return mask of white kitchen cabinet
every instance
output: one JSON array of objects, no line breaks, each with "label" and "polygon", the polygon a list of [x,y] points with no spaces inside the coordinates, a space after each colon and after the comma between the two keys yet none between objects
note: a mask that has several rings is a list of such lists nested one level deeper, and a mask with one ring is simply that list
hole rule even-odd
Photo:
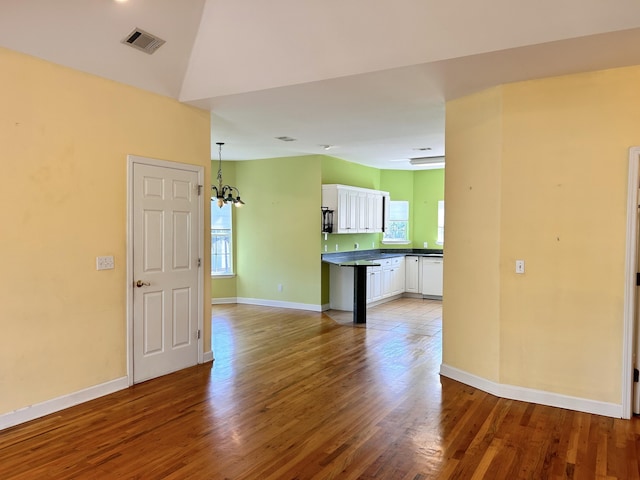
[{"label": "white kitchen cabinet", "polygon": [[[330,308],[336,310],[353,311],[354,303],[354,268],[350,267],[342,267],[338,265],[330,265]],[[381,266],[373,266],[367,268],[367,280],[366,299],[367,303],[374,302],[383,299],[382,280],[383,273]]]},{"label": "white kitchen cabinet", "polygon": [[393,285],[394,283],[393,271],[389,268],[383,267],[382,274],[382,294],[383,298],[391,296],[394,289]]},{"label": "white kitchen cabinet", "polygon": [[369,303],[382,299],[382,271],[381,267],[369,267],[367,271],[367,303]]},{"label": "white kitchen cabinet", "polygon": [[405,256],[394,258],[393,266],[394,270],[394,286],[393,295],[399,295],[405,292]]},{"label": "white kitchen cabinet", "polygon": [[405,291],[409,293],[421,293],[420,276],[421,272],[420,267],[420,257],[416,256],[405,256]]},{"label": "white kitchen cabinet", "polygon": [[[367,268],[366,304],[396,298],[404,293],[418,293],[428,297],[442,298],[442,275],[443,259],[439,257],[422,257],[411,255],[371,260],[381,266],[372,266]],[[330,267],[330,308],[338,310],[353,311],[354,297],[354,269],[350,267],[341,267],[332,263]]]},{"label": "white kitchen cabinet", "polygon": [[368,227],[367,230],[375,233],[379,233],[383,231],[383,197],[382,192],[374,192],[372,193],[367,193],[367,200],[366,204],[367,214],[367,223]]},{"label": "white kitchen cabinet", "polygon": [[369,226],[368,207],[368,203],[367,192],[357,192],[357,233],[369,233],[370,225]]},{"label": "white kitchen cabinet", "polygon": [[403,255],[402,256],[379,260],[382,265],[382,297],[384,298],[396,295],[403,294],[405,287],[405,264]]},{"label": "white kitchen cabinet", "polygon": [[334,226],[333,233],[379,233],[383,231],[383,196],[389,196],[387,192],[335,184],[322,186],[322,206],[334,211]]},{"label": "white kitchen cabinet", "polygon": [[347,189],[338,188],[326,193],[323,186],[323,205],[334,211],[334,233],[358,233],[358,199],[357,192]]},{"label": "white kitchen cabinet", "polygon": [[422,282],[421,293],[426,296],[442,297],[443,291],[443,259],[438,257],[422,257]]}]

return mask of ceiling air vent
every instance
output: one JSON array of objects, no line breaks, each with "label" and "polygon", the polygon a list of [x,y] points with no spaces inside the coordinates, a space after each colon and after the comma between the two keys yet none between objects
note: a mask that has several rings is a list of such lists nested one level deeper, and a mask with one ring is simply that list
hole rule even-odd
[{"label": "ceiling air vent", "polygon": [[123,39],[121,43],[127,44],[137,49],[149,54],[153,53],[166,42],[163,40],[136,27],[132,32]]}]

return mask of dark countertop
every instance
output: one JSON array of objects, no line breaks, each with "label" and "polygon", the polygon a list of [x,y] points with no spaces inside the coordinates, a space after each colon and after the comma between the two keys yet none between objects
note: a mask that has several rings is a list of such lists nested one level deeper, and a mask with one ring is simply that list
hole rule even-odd
[{"label": "dark countertop", "polygon": [[363,266],[381,266],[381,264],[374,261],[368,260],[355,260],[351,261],[347,261],[341,262],[338,264],[341,266],[348,266],[352,267]]},{"label": "dark countertop", "polygon": [[443,251],[436,249],[372,249],[370,250],[364,250],[344,252],[328,253],[322,254],[322,261],[330,264],[346,266],[354,266],[357,264],[346,265],[347,263],[368,261],[401,256],[421,256],[443,258]]}]

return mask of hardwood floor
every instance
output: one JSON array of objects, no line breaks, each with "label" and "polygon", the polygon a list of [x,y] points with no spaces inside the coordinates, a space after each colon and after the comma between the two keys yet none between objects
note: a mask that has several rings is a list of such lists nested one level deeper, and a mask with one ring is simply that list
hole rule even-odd
[{"label": "hardwood floor", "polygon": [[[367,328],[355,328],[334,312],[327,314],[243,305],[214,306],[213,320],[215,362],[175,373],[17,427],[0,432],[0,479],[9,479],[343,479],[596,479],[639,479],[640,420],[625,421],[497,398],[438,375],[441,354],[438,305],[420,300],[406,299],[370,311]],[[415,317],[426,314],[431,311],[423,326]]]}]

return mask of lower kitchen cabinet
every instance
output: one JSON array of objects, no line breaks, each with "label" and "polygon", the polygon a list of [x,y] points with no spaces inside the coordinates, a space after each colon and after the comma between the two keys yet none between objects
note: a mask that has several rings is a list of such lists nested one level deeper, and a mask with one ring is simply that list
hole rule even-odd
[{"label": "lower kitchen cabinet", "polygon": [[422,284],[421,293],[426,296],[442,297],[443,291],[443,258],[436,258],[422,257]]},{"label": "lower kitchen cabinet", "polygon": [[408,293],[421,293],[420,270],[420,257],[416,256],[405,256],[405,291]]},{"label": "lower kitchen cabinet", "polygon": [[[410,256],[401,256],[372,260],[381,266],[367,267],[366,303],[380,302],[385,299],[400,296],[404,293],[416,293],[431,297],[440,298],[442,294],[442,276],[443,258]],[[354,293],[354,269],[350,267],[341,267],[337,265],[330,265],[330,308],[345,311],[353,311]]]},{"label": "lower kitchen cabinet", "polygon": [[382,267],[370,267],[367,271],[368,276],[367,281],[367,294],[366,298],[368,303],[373,302],[379,300],[383,298],[382,293]]},{"label": "lower kitchen cabinet", "polygon": [[405,289],[405,258],[400,256],[379,260],[382,265],[382,297],[385,298],[404,293]]}]

